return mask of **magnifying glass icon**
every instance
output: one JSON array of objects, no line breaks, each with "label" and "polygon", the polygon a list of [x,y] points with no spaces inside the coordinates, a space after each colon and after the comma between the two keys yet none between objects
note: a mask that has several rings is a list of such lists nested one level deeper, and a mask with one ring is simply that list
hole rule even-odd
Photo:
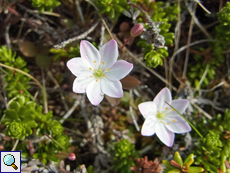
[{"label": "magnifying glass icon", "polygon": [[16,171],[18,168],[14,163],[15,163],[15,159],[13,155],[9,154],[8,154],[4,156],[3,160],[4,164],[8,166],[12,166]]}]

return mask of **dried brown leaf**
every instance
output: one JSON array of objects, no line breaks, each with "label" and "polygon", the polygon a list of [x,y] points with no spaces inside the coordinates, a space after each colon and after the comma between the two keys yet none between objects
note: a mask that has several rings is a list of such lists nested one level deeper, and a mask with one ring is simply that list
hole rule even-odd
[{"label": "dried brown leaf", "polygon": [[37,54],[37,49],[35,45],[33,45],[35,44],[29,41],[24,41],[20,43],[19,44],[19,49],[24,56],[29,57],[35,57]]},{"label": "dried brown leaf", "polygon": [[123,84],[122,85],[123,89],[131,89],[139,85],[140,83],[141,82],[137,79],[129,75],[124,78],[119,81]]}]

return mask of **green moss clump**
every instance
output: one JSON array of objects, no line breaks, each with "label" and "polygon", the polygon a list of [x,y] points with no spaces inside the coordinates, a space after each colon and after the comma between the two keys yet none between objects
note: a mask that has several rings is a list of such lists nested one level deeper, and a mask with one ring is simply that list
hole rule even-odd
[{"label": "green moss clump", "polygon": [[224,116],[218,115],[218,117],[210,122],[210,126],[212,126],[208,128],[211,129],[208,133],[204,138],[199,140],[194,151],[194,152],[197,157],[195,163],[195,164],[200,165],[202,165],[206,172],[209,173],[214,173],[219,172],[219,168],[223,173],[229,172],[230,171],[227,167],[226,163],[230,162],[230,128],[228,122],[229,124],[230,118],[230,111],[227,110]]},{"label": "green moss clump", "polygon": [[105,14],[109,17],[116,20],[120,15],[123,11],[128,9],[128,5],[126,0],[95,0],[95,5],[99,8],[99,12],[102,14]]},{"label": "green moss clump", "polygon": [[32,2],[32,6],[37,9],[42,13],[45,11],[47,11],[52,12],[54,8],[60,5],[61,4],[59,0],[29,0]]},{"label": "green moss clump", "polygon": [[126,173],[133,172],[129,168],[135,165],[134,160],[137,158],[138,154],[136,150],[135,151],[135,146],[128,141],[129,140],[123,139],[122,140],[113,144],[111,154],[112,160],[113,166],[114,164],[114,170],[117,172],[122,173]]}]

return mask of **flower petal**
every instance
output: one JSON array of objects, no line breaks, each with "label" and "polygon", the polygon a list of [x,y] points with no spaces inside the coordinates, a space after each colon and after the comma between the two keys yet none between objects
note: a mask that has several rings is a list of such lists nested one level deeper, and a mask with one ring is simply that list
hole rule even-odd
[{"label": "flower petal", "polygon": [[86,91],[87,86],[95,79],[88,77],[84,77],[80,76],[78,77],[74,80],[73,87],[73,91],[76,93],[85,93]]},{"label": "flower petal", "polygon": [[108,68],[109,68],[114,65],[117,60],[118,56],[118,49],[117,42],[113,39],[111,40],[102,46],[99,50],[99,52],[101,56],[101,62],[104,62],[103,67]]},{"label": "flower petal", "polygon": [[133,64],[129,63],[126,61],[122,60],[118,60],[109,70],[104,73],[107,77],[109,80],[116,81],[121,79],[128,75],[129,73],[133,68]]},{"label": "flower petal", "polygon": [[142,127],[141,134],[144,136],[150,136],[154,135],[156,131],[155,132],[156,126],[157,121],[153,121],[150,119],[146,119]]},{"label": "flower petal", "polygon": [[101,62],[101,57],[99,51],[89,42],[85,40],[82,40],[80,44],[80,53],[82,58],[87,60],[91,65],[94,69],[96,69],[100,66]]},{"label": "flower petal", "polygon": [[164,102],[170,103],[168,104],[171,104],[172,98],[170,91],[168,88],[163,88],[157,95],[154,99],[153,101],[156,105],[159,111],[160,111],[164,110],[162,109],[169,106]]},{"label": "flower petal", "polygon": [[104,96],[104,95],[101,90],[101,80],[98,80],[96,83],[96,80],[93,80],[88,86],[86,89],[86,93],[89,100],[93,105],[97,105],[103,100]]},{"label": "flower petal", "polygon": [[176,116],[172,118],[168,117],[170,116],[165,117],[164,122],[166,123],[166,127],[171,131],[175,133],[183,133],[191,131],[191,127],[190,126],[183,118],[178,115],[179,116]]},{"label": "flower petal", "polygon": [[149,102],[145,102],[138,105],[138,107],[141,113],[144,117],[145,118],[150,118],[151,116],[151,120],[153,118],[156,118],[157,111],[157,107],[156,107],[155,103],[151,102],[153,101],[147,101]]},{"label": "flower petal", "polygon": [[105,78],[103,79],[101,79],[101,89],[103,93],[111,97],[118,98],[119,98],[123,97],[123,93],[122,86],[120,81],[111,81]]},{"label": "flower petal", "polygon": [[90,72],[90,69],[89,69],[91,66],[88,62],[87,60],[80,58],[73,58],[67,62],[67,66],[72,73],[76,76],[78,76],[85,73]]},{"label": "flower petal", "polygon": [[[182,114],[183,112],[184,114],[184,112],[188,106],[189,105],[189,101],[186,99],[177,99],[179,100],[174,100],[171,102],[171,106],[173,107],[179,112]],[[170,111],[169,115],[174,115],[179,116],[179,115],[176,111],[172,111],[172,109],[170,106],[170,109],[167,109]]]},{"label": "flower petal", "polygon": [[162,123],[156,123],[156,128],[155,126],[156,132],[156,134],[161,141],[166,145],[169,147],[173,147],[172,146],[174,142],[175,134],[166,128],[164,124]]}]

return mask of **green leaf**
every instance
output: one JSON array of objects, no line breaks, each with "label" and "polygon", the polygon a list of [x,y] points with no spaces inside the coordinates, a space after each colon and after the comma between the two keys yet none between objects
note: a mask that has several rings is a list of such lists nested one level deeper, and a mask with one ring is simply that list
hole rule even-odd
[{"label": "green leaf", "polygon": [[170,170],[173,169],[175,169],[175,167],[171,165],[170,161],[164,160],[162,160],[162,163],[168,168],[170,168]]},{"label": "green leaf", "polygon": [[194,154],[192,153],[188,156],[187,157],[184,162],[184,165],[188,163],[190,159],[193,159],[194,158]]},{"label": "green leaf", "polygon": [[28,126],[28,127],[33,128],[37,127],[37,123],[34,121],[28,121],[24,123]]},{"label": "green leaf", "polygon": [[18,118],[18,115],[16,110],[12,109],[9,109],[5,110],[5,117],[8,118],[12,119],[12,121]]},{"label": "green leaf", "polygon": [[180,173],[180,170],[178,169],[173,169],[167,172],[168,173]]},{"label": "green leaf", "polygon": [[188,173],[199,173],[204,171],[205,170],[201,167],[190,167],[188,171]]},{"label": "green leaf", "polygon": [[18,99],[19,104],[22,106],[25,104],[25,97],[24,96],[20,96]]},{"label": "green leaf", "polygon": [[15,66],[20,69],[25,66],[26,66],[26,62],[20,57],[17,57],[15,62]]},{"label": "green leaf", "polygon": [[37,54],[36,58],[36,62],[39,67],[47,69],[50,65],[52,57],[49,56],[44,54]]},{"label": "green leaf", "polygon": [[183,165],[183,161],[179,153],[179,152],[176,151],[174,155],[174,161],[175,161],[180,165],[182,166]]},{"label": "green leaf", "polygon": [[17,113],[20,109],[20,105],[21,106],[18,102],[15,101],[10,104],[10,108],[15,110]]}]

